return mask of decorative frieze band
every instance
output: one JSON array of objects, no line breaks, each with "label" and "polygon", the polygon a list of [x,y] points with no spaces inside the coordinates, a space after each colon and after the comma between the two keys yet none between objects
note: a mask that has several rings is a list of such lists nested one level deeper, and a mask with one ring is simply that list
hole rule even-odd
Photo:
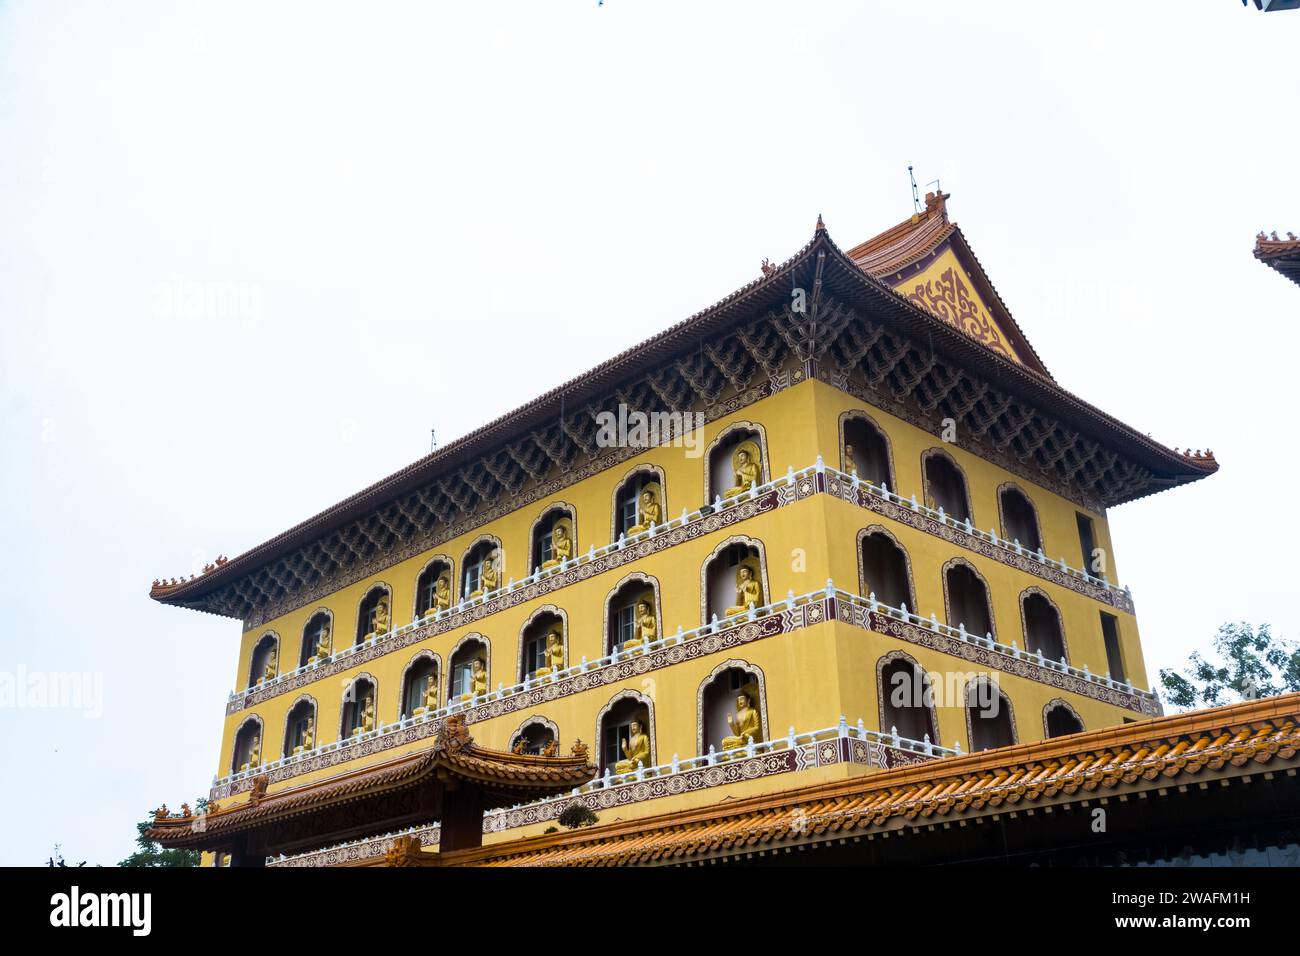
[{"label": "decorative frieze band", "polygon": [[502,589],[482,600],[456,608],[428,622],[405,626],[358,647],[348,649],[323,662],[298,670],[229,698],[225,712],[229,716],[283,694],[294,693],[321,679],[332,677],[386,655],[552,593],[573,584],[634,563],[669,548],[729,528],[745,520],[824,492],[980,555],[1131,614],[1134,610],[1131,593],[1005,542],[993,535],[945,518],[925,506],[853,478],[823,465],[819,456],[818,464],[781,476],[746,498],[687,516],[688,520],[675,519],[653,536],[634,539],[621,548],[612,545],[574,559],[572,567]]},{"label": "decorative frieze band", "polygon": [[[297,691],[319,680],[337,675],[393,652],[484,619],[502,611],[524,604],[576,583],[639,561],[668,548],[729,528],[738,523],[786,504],[799,495],[797,482],[796,489],[772,489],[757,496],[633,542],[620,549],[607,550],[590,560],[579,558],[569,570],[549,573],[537,580],[502,589],[485,600],[471,603],[430,622],[392,632],[354,650],[348,649],[319,664],[296,671],[282,679],[261,685],[227,702],[226,713],[231,715],[280,695]],[[804,494],[814,493],[809,483]]]},{"label": "decorative frieze band", "polygon": [[[891,745],[872,732],[843,726],[834,730],[810,733],[806,742],[749,757],[720,761],[714,765],[657,773],[647,778],[604,787],[599,779],[577,793],[485,813],[483,824],[484,834],[501,833],[538,824],[551,823],[576,802],[596,813],[668,797],[825,766],[848,763],[885,770],[938,758],[939,752],[932,756]],[[268,866],[291,868],[346,865],[383,858],[398,836],[417,836],[425,847],[438,845],[441,825],[434,823],[399,833],[386,834],[283,858],[268,858]]]},{"label": "decorative frieze band", "polygon": [[1081,572],[1051,561],[973,528],[966,530],[961,523],[940,519],[938,513],[920,504],[914,504],[898,496],[884,494],[881,489],[863,482],[854,483],[849,475],[827,468],[822,476],[826,492],[861,507],[990,559],[1025,572],[1131,614],[1135,612],[1131,594],[1126,590],[1085,578]]},{"label": "decorative frieze band", "polygon": [[[1043,683],[1048,686],[1146,715],[1158,716],[1161,712],[1157,697],[1120,682],[1042,660],[1024,652],[910,614],[907,621],[880,604],[874,610],[866,599],[832,588],[767,606],[751,618],[732,619],[714,628],[705,626],[676,638],[667,636],[658,648],[498,697],[492,694],[482,701],[454,707],[470,723],[537,709],[559,698],[609,686],[669,666],[734,649],[757,640],[798,631],[832,619],[957,657],[976,665]],[[276,784],[433,737],[449,710],[445,708],[435,717],[429,714],[383,727],[354,739],[323,745],[319,749],[216,780],[209,796],[214,802],[249,790],[256,776],[267,775],[268,784]]]}]

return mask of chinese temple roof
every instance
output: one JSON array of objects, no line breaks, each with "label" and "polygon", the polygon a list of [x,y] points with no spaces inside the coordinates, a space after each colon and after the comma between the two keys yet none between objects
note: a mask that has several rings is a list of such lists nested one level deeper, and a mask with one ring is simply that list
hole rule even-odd
[{"label": "chinese temple roof", "polygon": [[939,255],[947,248],[952,248],[982,299],[993,313],[997,325],[1004,330],[1025,366],[1050,379],[1051,375],[1016,323],[973,252],[958,225],[949,220],[946,205],[950,193],[926,193],[924,210],[884,232],[845,252],[864,271],[906,295],[909,273],[920,270],[923,263]]},{"label": "chinese temple roof", "polygon": [[267,794],[265,776],[256,779],[248,801],[227,806],[210,805],[198,814],[184,809],[179,817],[168,813],[165,806],[158,811],[148,837],[170,848],[220,848],[242,835],[257,831],[267,852],[275,852],[278,840],[306,838],[308,844],[324,845],[373,826],[396,809],[420,823],[441,818],[443,790],[473,788],[480,797],[479,808],[485,810],[527,802],[571,790],[591,780],[597,769],[588,762],[586,746],[577,743],[571,756],[544,757],[491,750],[474,744],[462,715],[450,716],[428,749],[326,779]]},{"label": "chinese temple roof", "polygon": [[1154,790],[1156,798],[1217,779],[1224,786],[1229,775],[1295,767],[1300,749],[1300,693],[1138,722],[962,756],[947,757],[837,782],[750,798],[730,803],[555,835],[550,834],[443,855],[442,865],[515,866],[586,866],[682,864],[737,857],[913,829],[960,824],[992,812],[1032,814],[1036,807]]},{"label": "chinese temple roof", "polygon": [[1288,231],[1286,240],[1280,240],[1275,232],[1268,236],[1261,232],[1257,235],[1254,251],[1255,258],[1295,282],[1300,285],[1300,239]]},{"label": "chinese temple roof", "polygon": [[[1007,462],[1047,486],[1100,509],[1205,477],[1219,468],[1211,453],[1172,450],[1074,396],[1053,381],[998,298],[956,226],[947,221],[945,196],[928,197],[926,213],[844,253],[831,239],[819,216],[812,240],[782,265],[764,263],[761,276],[717,303],[229,561],[220,557],[198,576],[154,581],[150,596],[164,603],[247,619],[257,608],[280,607],[300,591],[338,575],[361,577],[397,544],[414,550],[455,523],[482,523],[482,514],[555,474],[612,453],[597,444],[595,412],[619,401],[639,401],[644,407],[683,410],[768,380],[802,353],[850,378],[871,371],[888,402],[908,402],[955,417],[992,445],[1015,453]],[[789,312],[793,287],[811,290],[813,322]]]}]

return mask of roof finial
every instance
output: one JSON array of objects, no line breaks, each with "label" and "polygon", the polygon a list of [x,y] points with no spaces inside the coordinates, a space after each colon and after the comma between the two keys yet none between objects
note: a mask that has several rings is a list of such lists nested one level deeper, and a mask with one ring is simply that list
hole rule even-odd
[{"label": "roof finial", "polygon": [[825,231],[825,225],[821,213],[819,213],[817,219],[815,230],[817,232],[821,232]]}]

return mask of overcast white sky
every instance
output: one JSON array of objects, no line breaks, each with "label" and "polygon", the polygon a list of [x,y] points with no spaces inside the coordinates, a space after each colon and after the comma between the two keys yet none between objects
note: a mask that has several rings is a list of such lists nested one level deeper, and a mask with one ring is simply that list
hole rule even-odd
[{"label": "overcast white sky", "polygon": [[[239,623],[150,603],[148,583],[252,546],[427,452],[431,425],[443,444],[726,295],[808,241],[818,212],[845,249],[911,213],[906,165],[954,194],[949,205],[1030,340],[1063,385],[1167,445],[1212,447],[1223,466],[1217,477],[1112,511],[1119,579],[1133,587],[1150,670],[1178,663],[1229,618],[1267,623],[1300,637],[1294,578],[1295,366],[1300,290],[1250,257],[1258,229],[1300,229],[1294,84],[1300,13],[1260,14],[1234,0],[1146,3],[838,3],[498,2],[486,4],[7,3],[0,7],[0,496],[0,670],[102,675],[102,715],[35,707],[0,708],[0,864],[40,863],[59,841],[70,860],[111,864],[127,854],[146,810],[205,794],[214,770],[225,696],[234,684]],[[253,295],[249,315],[166,313],[166,293],[196,281]]]}]

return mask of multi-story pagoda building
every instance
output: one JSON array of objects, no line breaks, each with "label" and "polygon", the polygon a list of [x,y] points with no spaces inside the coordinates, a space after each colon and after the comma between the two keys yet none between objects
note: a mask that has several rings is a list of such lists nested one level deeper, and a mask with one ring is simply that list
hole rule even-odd
[{"label": "multi-story pagoda building", "polygon": [[1213,474],[1213,455],[1166,448],[1061,388],[1014,320],[937,193],[920,213],[846,252],[820,222],[804,248],[713,306],[264,543],[191,579],[154,582],[154,600],[236,618],[243,628],[208,813],[160,814],[154,832],[167,845],[205,848],[217,862],[292,864],[437,859],[433,849],[484,854],[557,829],[563,811],[581,803],[624,836],[648,821],[694,813],[864,780],[993,748],[1033,745],[1160,716],[1142,654],[1133,598],[1122,582],[1107,520],[1109,508]]}]

